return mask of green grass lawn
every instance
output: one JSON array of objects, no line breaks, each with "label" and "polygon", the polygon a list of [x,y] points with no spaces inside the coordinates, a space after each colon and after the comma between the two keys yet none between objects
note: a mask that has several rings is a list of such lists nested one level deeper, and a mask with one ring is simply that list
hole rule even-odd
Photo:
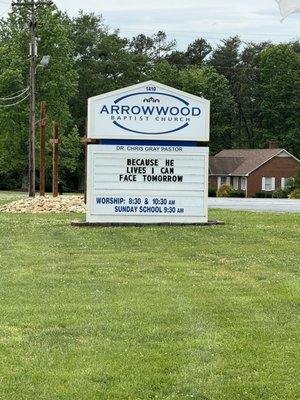
[{"label": "green grass lawn", "polygon": [[27,196],[26,195],[24,192],[2,191],[0,191],[0,206],[7,203],[17,200],[19,200]]},{"label": "green grass lawn", "polygon": [[162,227],[72,228],[69,223],[75,215],[24,215],[0,213],[0,399],[9,400],[147,400],[151,399],[246,400],[299,400],[299,305],[300,215],[213,211],[209,217],[225,220],[226,225],[210,227]]}]

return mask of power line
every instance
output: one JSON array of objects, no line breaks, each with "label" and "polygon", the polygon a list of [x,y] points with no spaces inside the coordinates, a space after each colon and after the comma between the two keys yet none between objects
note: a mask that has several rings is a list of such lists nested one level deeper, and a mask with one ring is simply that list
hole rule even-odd
[{"label": "power line", "polygon": [[24,101],[29,97],[30,93],[28,93],[24,98],[14,103],[5,105],[0,105],[0,108],[9,108],[17,105],[23,102]]},{"label": "power line", "polygon": [[22,89],[22,90],[17,92],[10,95],[10,97],[4,97],[0,98],[0,101],[8,101],[13,100],[22,96],[29,90],[29,87],[25,88],[27,89]]}]

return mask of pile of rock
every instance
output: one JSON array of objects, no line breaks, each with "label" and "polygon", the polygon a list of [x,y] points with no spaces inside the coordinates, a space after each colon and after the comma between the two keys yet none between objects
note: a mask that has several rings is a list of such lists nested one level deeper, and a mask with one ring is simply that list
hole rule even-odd
[{"label": "pile of rock", "polygon": [[0,206],[0,212],[25,213],[70,213],[68,212],[77,213],[84,213],[86,210],[83,196],[59,196],[55,198],[49,196],[41,197],[40,196],[33,198],[26,198],[10,203]]}]

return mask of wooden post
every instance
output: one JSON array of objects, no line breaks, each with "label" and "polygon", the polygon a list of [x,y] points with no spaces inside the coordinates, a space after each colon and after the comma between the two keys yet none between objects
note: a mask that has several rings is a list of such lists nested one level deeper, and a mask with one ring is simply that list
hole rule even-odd
[{"label": "wooden post", "polygon": [[46,155],[45,152],[45,143],[46,137],[45,133],[46,129],[46,103],[44,100],[42,103],[41,101],[40,114],[40,190],[39,192],[40,196],[45,196],[45,159]]},{"label": "wooden post", "polygon": [[52,189],[53,197],[57,197],[58,195],[58,157],[59,129],[59,125],[58,123],[54,121],[53,124],[53,135],[52,144],[53,148],[52,161]]}]

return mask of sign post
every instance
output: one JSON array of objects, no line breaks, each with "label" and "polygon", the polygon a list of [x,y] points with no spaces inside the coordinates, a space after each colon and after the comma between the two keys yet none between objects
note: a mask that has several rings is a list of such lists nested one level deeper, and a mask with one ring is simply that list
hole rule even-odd
[{"label": "sign post", "polygon": [[138,224],[164,223],[171,224],[195,224],[208,222],[208,161],[209,151],[208,147],[199,147],[199,142],[207,142],[209,138],[210,112],[210,101],[169,87],[153,81],[140,84],[91,98],[88,103],[88,125],[87,138],[94,141],[101,140],[101,144],[88,144],[87,149],[87,223]]}]

